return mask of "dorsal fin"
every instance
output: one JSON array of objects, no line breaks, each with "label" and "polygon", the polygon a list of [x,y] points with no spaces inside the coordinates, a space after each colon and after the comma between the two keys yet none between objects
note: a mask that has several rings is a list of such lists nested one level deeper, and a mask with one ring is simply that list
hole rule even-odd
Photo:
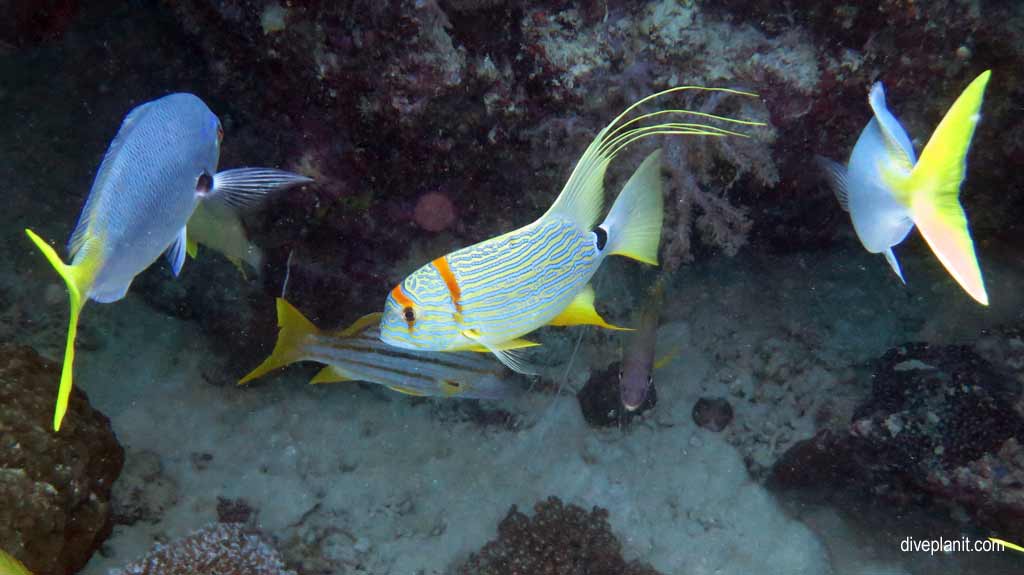
[{"label": "dorsal fin", "polygon": [[881,82],[876,82],[872,87],[869,93],[869,102],[885,142],[889,157],[895,161],[901,170],[909,174],[916,162],[916,157],[909,137],[899,122],[886,106],[884,89]]}]

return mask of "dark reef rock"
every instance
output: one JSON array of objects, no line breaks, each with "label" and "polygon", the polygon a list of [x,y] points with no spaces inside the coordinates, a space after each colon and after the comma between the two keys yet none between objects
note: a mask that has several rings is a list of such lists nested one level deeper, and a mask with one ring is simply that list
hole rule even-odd
[{"label": "dark reef rock", "polygon": [[1024,426],[1024,419],[1017,408],[1021,385],[1009,375],[998,370],[967,346],[932,346],[917,342],[890,350],[878,362],[873,378],[872,396],[857,408],[848,429],[823,430],[815,437],[794,446],[775,466],[770,483],[781,488],[821,486],[842,487],[854,486],[868,491],[876,500],[897,504],[960,507],[986,528],[1024,537]]},{"label": "dark reef rock", "polygon": [[265,543],[259,533],[248,530],[240,523],[214,523],[169,544],[158,544],[144,557],[119,570],[111,571],[111,575],[199,575],[206,574],[229,575],[294,575],[293,571],[286,570],[278,552]]},{"label": "dark reef rock", "polygon": [[535,505],[533,518],[528,517],[513,505],[498,527],[498,538],[488,543],[457,569],[458,575],[506,575],[529,574],[562,575],[658,575],[657,571],[648,565],[637,562],[626,562],[621,556],[621,544],[611,531],[606,510],[596,507],[589,511],[574,505],[566,505],[555,496]]},{"label": "dark reef rock", "polygon": [[52,431],[53,407],[60,375],[59,367],[26,347],[0,343],[0,547],[20,560],[36,575],[68,575],[81,569],[111,531],[111,487],[124,465],[124,453],[111,429],[109,420],[90,406],[84,393],[75,387],[71,395],[68,411],[59,434]]},{"label": "dark reef rock", "polygon": [[716,432],[721,432],[731,423],[734,413],[732,406],[726,399],[718,398],[708,398],[702,397],[695,404],[692,413],[693,420],[700,427]]}]

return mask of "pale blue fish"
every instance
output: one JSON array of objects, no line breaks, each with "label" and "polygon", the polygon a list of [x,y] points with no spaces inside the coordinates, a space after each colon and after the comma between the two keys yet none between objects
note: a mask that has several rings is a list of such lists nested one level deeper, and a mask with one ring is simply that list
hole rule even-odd
[{"label": "pale blue fish", "polygon": [[531,372],[511,350],[534,345],[520,338],[542,326],[590,324],[614,329],[596,313],[590,279],[608,255],[618,255],[656,266],[663,216],[659,150],[650,154],[631,176],[603,221],[599,220],[604,204],[604,176],[609,163],[630,144],[653,135],[743,136],[736,132],[703,123],[670,122],[644,126],[643,120],[681,113],[746,126],[761,124],[684,110],[662,110],[626,118],[644,102],[681,90],[707,90],[751,97],[755,95],[726,89],[679,87],[651,95],[630,106],[596,135],[579,161],[561,193],[543,216],[523,227],[441,257],[423,266],[393,288],[387,299],[381,326],[382,341],[398,347],[442,351],[473,350],[491,352],[514,371]]},{"label": "pale blue fish", "polygon": [[380,312],[366,315],[344,330],[332,332],[320,330],[283,298],[277,298],[279,334],[271,355],[255,369],[240,380],[238,384],[245,384],[271,371],[299,361],[313,361],[327,365],[309,383],[323,383],[345,381],[360,381],[382,385],[398,392],[418,396],[475,399],[502,399],[518,394],[521,390],[499,363],[488,357],[470,352],[458,353],[426,352],[392,347],[380,341],[379,332]]},{"label": "pale blue fish", "polygon": [[217,116],[195,95],[178,92],[138,106],[127,115],[102,162],[68,247],[71,264],[65,264],[53,248],[29,229],[25,231],[66,282],[70,299],[70,321],[53,426],[60,429],[71,391],[75,338],[80,310],[89,299],[108,304],[124,297],[135,277],[166,252],[175,276],[181,271],[186,252],[187,223],[199,202],[222,202],[240,206],[256,204],[267,192],[312,181],[304,176],[274,169],[244,168],[217,172],[223,130]]},{"label": "pale blue fish", "polygon": [[910,138],[897,119],[886,107],[884,88],[881,83],[874,84],[869,93],[869,102],[874,115],[860,134],[846,167],[825,158],[818,159],[830,178],[841,206],[849,212],[857,235],[864,247],[871,253],[883,253],[894,272],[905,283],[901,268],[891,248],[902,242],[916,224],[935,255],[958,283],[979,303],[988,306],[988,299],[964,210],[959,201],[960,187],[966,172],[966,157],[977,122],[984,92],[991,72],[985,71],[970,84],[950,108],[917,160]]}]

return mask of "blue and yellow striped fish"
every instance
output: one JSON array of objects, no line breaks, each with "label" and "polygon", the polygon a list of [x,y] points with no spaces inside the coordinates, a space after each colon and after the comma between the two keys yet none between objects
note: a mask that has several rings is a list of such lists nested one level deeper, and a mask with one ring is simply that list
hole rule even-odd
[{"label": "blue and yellow striped fish", "polygon": [[535,344],[519,338],[545,325],[573,325],[588,324],[615,329],[596,313],[590,280],[607,255],[620,255],[656,266],[663,218],[659,150],[649,155],[627,182],[602,223],[597,222],[603,207],[603,182],[607,166],[626,146],[653,135],[700,135],[709,136],[744,135],[708,124],[677,122],[643,125],[642,121],[670,114],[683,114],[745,125],[761,124],[686,110],[662,110],[626,119],[638,107],[654,98],[686,90],[706,90],[752,97],[756,95],[728,89],[677,87],[646,97],[628,108],[598,134],[580,159],[560,195],[545,214],[529,225],[436,259],[410,275],[389,293],[381,322],[381,340],[396,347],[442,351],[472,350],[493,352],[508,368],[524,373],[532,373],[512,351]]},{"label": "blue and yellow striped fish", "polygon": [[343,330],[332,332],[319,330],[293,306],[282,298],[277,299],[278,322],[280,329],[274,350],[264,362],[240,380],[238,384],[245,384],[271,371],[299,361],[315,361],[326,365],[309,383],[324,383],[342,381],[361,381],[378,384],[408,395],[475,399],[501,399],[517,395],[521,390],[499,363],[488,357],[473,353],[447,353],[398,349],[383,343],[379,336],[380,313],[368,314]]}]

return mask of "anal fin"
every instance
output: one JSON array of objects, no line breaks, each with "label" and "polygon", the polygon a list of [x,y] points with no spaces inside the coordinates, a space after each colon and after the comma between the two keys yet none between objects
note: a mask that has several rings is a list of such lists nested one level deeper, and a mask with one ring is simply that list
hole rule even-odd
[{"label": "anal fin", "polygon": [[311,384],[319,384],[340,382],[351,381],[355,378],[343,370],[337,367],[328,365],[319,371],[309,382]]}]

